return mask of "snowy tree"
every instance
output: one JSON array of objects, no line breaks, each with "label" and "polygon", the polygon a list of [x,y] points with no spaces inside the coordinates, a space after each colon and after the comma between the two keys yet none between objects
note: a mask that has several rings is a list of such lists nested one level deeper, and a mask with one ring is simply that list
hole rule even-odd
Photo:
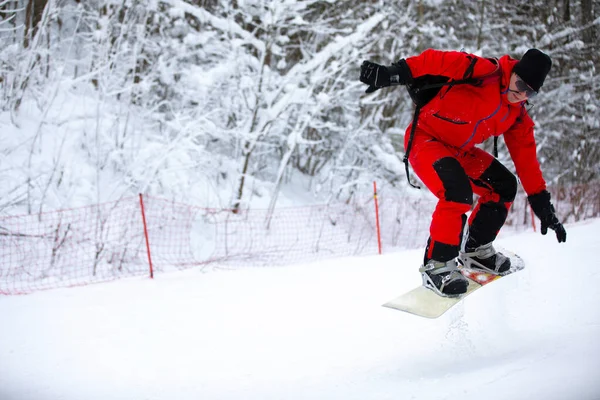
[{"label": "snowy tree", "polygon": [[[402,163],[404,132],[412,117],[413,106],[404,88],[390,88],[367,95],[358,79],[359,66],[366,58],[386,65],[429,48],[467,51],[494,58],[505,54],[518,58],[530,47],[538,47],[552,55],[554,66],[539,96],[529,107],[537,126],[538,149],[545,176],[550,183],[586,183],[599,179],[600,94],[598,74],[598,0],[512,1],[469,0],[371,1],[294,0],[88,0],[0,0],[0,120],[11,125],[5,132],[3,205],[38,212],[44,208],[110,200],[140,191],[178,198],[205,198],[208,191],[219,206],[240,210],[259,196],[272,208],[276,207],[282,187],[301,175],[314,195],[335,200],[354,201],[356,193],[368,193],[373,179],[398,195],[407,190]],[[501,145],[500,159],[508,162],[508,151]]]}]

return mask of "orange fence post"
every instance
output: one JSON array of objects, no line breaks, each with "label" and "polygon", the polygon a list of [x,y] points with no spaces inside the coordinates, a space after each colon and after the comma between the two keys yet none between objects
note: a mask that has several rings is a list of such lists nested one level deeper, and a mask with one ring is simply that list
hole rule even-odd
[{"label": "orange fence post", "polygon": [[151,256],[149,241],[147,226],[143,198],[142,194],[140,192],[139,197],[142,217],[144,230],[145,239],[146,243],[147,253],[149,265],[150,278],[153,279],[153,267],[152,263]]},{"label": "orange fence post", "polygon": [[378,248],[379,254],[382,254],[381,241],[380,223],[379,220],[379,209],[378,205],[377,188],[375,180],[373,183],[374,189],[374,200],[375,204],[376,220],[377,237],[378,243]]}]

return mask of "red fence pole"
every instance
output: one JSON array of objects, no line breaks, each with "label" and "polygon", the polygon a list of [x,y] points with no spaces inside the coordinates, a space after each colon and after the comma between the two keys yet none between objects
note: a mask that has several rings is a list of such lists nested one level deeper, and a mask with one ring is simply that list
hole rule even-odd
[{"label": "red fence pole", "polygon": [[379,254],[382,254],[381,241],[380,223],[379,220],[379,209],[378,205],[377,188],[375,180],[373,183],[374,189],[374,198],[376,217],[376,224],[377,232],[378,246]]},{"label": "red fence pole", "polygon": [[533,227],[533,231],[536,232],[535,215],[532,208],[529,205],[531,219],[532,227]]},{"label": "red fence pole", "polygon": [[144,230],[145,239],[146,243],[147,253],[149,265],[150,278],[153,279],[153,267],[152,263],[151,256],[149,241],[147,226],[143,198],[142,194],[140,192],[139,197],[142,217]]}]

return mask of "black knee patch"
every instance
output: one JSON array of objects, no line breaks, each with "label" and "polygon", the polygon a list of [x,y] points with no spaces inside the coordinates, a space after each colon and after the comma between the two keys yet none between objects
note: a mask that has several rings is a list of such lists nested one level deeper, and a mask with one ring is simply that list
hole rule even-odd
[{"label": "black knee patch", "polygon": [[507,169],[504,165],[497,160],[494,160],[478,179],[473,181],[475,184],[481,187],[489,188],[500,196],[500,202],[513,202],[516,196],[517,190],[517,180],[514,174]]},{"label": "black knee patch", "polygon": [[438,160],[433,163],[433,167],[442,182],[445,192],[444,198],[448,201],[465,204],[473,205],[473,193],[470,181],[463,168],[455,158],[450,157],[446,157]]}]

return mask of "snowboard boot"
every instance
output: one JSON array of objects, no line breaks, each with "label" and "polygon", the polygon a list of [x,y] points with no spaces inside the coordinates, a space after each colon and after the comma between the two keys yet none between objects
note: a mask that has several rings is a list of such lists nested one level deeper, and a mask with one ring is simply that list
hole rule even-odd
[{"label": "snowboard boot", "polygon": [[511,263],[510,259],[501,253],[496,251],[490,241],[490,243],[480,246],[475,249],[470,249],[467,247],[464,252],[459,252],[459,260],[466,269],[499,275],[503,275],[507,273],[511,267]]},{"label": "snowboard boot", "polygon": [[468,281],[458,269],[457,261],[453,259],[447,262],[442,262],[430,260],[418,270],[422,273],[423,286],[432,290],[437,294],[444,297],[455,297],[459,296],[467,291]]}]

